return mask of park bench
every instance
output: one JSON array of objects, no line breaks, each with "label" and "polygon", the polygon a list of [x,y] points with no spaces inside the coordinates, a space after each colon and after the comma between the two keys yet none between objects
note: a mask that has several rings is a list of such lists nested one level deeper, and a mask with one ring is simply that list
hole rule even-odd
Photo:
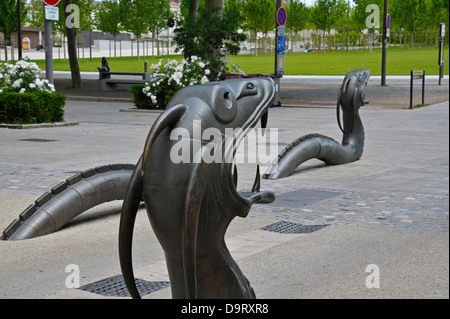
[{"label": "park bench", "polygon": [[[99,72],[99,78],[102,82],[102,90],[109,90],[117,88],[117,84],[142,84],[147,83],[151,81],[153,77],[153,73],[145,72]],[[127,76],[127,78],[111,78],[111,75],[116,75]],[[134,79],[129,77],[134,76],[141,77]]]}]

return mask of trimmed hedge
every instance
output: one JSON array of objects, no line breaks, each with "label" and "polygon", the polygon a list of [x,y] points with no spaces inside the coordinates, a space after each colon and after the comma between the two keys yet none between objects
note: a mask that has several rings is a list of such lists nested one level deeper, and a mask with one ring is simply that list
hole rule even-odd
[{"label": "trimmed hedge", "polygon": [[142,91],[142,89],[147,85],[143,84],[135,84],[131,86],[131,91],[133,94],[133,100],[136,107],[140,109],[154,109],[156,108],[155,104],[152,103],[151,99],[146,96]]},{"label": "trimmed hedge", "polygon": [[36,91],[34,92],[26,92],[22,93],[14,92],[4,92],[0,93],[0,123],[17,124],[55,123],[63,121],[64,113],[64,108],[66,100],[66,96],[58,92],[51,93],[40,91]]}]

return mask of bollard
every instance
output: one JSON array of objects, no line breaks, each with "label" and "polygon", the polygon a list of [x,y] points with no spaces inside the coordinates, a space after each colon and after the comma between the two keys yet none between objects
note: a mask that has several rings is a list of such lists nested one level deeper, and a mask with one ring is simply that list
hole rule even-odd
[{"label": "bollard", "polygon": [[425,99],[424,95],[425,91],[425,69],[421,69],[423,70],[416,70],[418,71],[411,70],[410,77],[410,109],[414,108],[413,107],[413,81],[416,79],[422,79],[422,105],[426,104],[425,103]]}]

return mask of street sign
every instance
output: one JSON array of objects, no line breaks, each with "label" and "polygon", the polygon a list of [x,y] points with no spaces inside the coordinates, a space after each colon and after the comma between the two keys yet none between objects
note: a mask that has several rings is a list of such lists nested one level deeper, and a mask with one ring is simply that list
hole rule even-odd
[{"label": "street sign", "polygon": [[277,51],[279,52],[283,52],[283,54],[286,49],[286,37],[284,36],[278,36],[277,43]]},{"label": "street sign", "polygon": [[277,28],[277,32],[278,36],[285,36],[286,34],[286,26],[278,26]]},{"label": "street sign", "polygon": [[391,18],[390,14],[387,14],[386,19],[386,28],[389,29],[390,29],[391,23]]},{"label": "street sign", "polygon": [[44,3],[48,5],[49,6],[55,6],[61,1],[59,0],[44,0]]},{"label": "street sign", "polygon": [[283,51],[282,53],[278,53],[276,56],[276,63],[277,67],[276,74],[281,75],[283,75],[285,71],[285,56]]},{"label": "street sign", "polygon": [[45,6],[45,19],[48,20],[58,21],[59,19],[59,9],[58,7],[50,6]]},{"label": "street sign", "polygon": [[280,7],[277,12],[277,21],[278,25],[283,26],[285,25],[287,17],[286,9],[284,7]]}]

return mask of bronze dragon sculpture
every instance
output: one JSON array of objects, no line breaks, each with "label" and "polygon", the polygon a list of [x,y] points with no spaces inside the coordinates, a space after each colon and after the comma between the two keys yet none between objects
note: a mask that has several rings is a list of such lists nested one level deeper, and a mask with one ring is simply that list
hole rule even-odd
[{"label": "bronze dragon sculpture", "polygon": [[[273,103],[275,91],[274,82],[269,78],[256,78],[245,80],[230,80],[185,88],[177,92],[162,115],[156,120],[148,135],[142,155],[132,175],[127,193],[124,200],[119,233],[119,253],[123,276],[132,297],[140,297],[134,282],[131,248],[134,222],[138,207],[143,197],[152,227],[164,251],[174,298],[255,298],[255,293],[231,256],[225,244],[224,235],[229,224],[236,216],[246,217],[253,203],[270,203],[276,198],[272,192],[260,192],[258,176],[253,191],[245,194],[237,193],[233,171],[233,158],[240,141],[261,119],[262,127],[266,126],[268,109]],[[204,133],[209,128],[218,129],[222,137],[208,141],[199,141],[193,138],[195,128]],[[171,159],[174,149],[194,150],[188,161],[175,163]],[[189,132],[180,139],[171,137],[171,132]],[[233,135],[227,134],[229,128],[235,129]],[[205,161],[205,157],[211,159],[212,155],[214,160]],[[200,142],[200,147],[195,148],[195,144]]]},{"label": "bronze dragon sculpture", "polygon": [[[354,70],[346,75],[339,91],[337,105],[337,118],[338,124],[343,134],[342,144],[329,137],[319,134],[308,134],[297,139],[287,146],[272,163],[263,176],[266,179],[276,179],[286,177],[291,175],[299,165],[310,159],[316,158],[330,165],[344,164],[357,160],[362,156],[364,145],[365,134],[364,129],[359,113],[360,107],[368,103],[365,99],[364,88],[369,80],[370,74],[370,70]],[[341,107],[343,114],[343,127],[341,123],[340,112]]]}]

